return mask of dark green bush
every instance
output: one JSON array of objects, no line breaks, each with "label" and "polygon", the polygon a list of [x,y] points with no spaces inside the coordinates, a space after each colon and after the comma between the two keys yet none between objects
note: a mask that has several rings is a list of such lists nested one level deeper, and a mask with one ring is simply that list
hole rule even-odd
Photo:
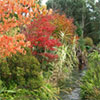
[{"label": "dark green bush", "polygon": [[12,57],[8,57],[4,60],[0,61],[0,100],[57,100],[57,89],[52,86],[51,84],[46,82],[43,77],[41,73],[40,63],[39,63],[37,59],[33,56],[32,55],[29,49],[28,48],[26,49],[27,53],[28,54],[24,55],[18,53],[17,55],[13,55]]},{"label": "dark green bush", "polygon": [[88,64],[89,68],[88,71],[87,71],[85,76],[83,77],[82,82],[83,84],[81,86],[81,94],[82,100],[100,100],[100,54],[96,51],[92,53],[89,55],[89,61],[88,59],[89,63],[89,66]]},{"label": "dark green bush", "polygon": [[40,74],[40,65],[38,61],[35,57],[28,53],[29,54],[23,55],[20,54],[14,55],[11,57],[6,58],[6,61],[1,61],[0,64],[0,75],[1,79],[4,83],[7,88],[9,88],[11,84],[16,84],[19,88],[23,88],[34,89],[41,87],[42,83],[42,78]]}]

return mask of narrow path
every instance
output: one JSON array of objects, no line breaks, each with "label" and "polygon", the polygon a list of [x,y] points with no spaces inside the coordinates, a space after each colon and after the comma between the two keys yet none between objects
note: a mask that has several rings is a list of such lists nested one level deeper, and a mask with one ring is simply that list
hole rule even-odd
[{"label": "narrow path", "polygon": [[79,72],[74,71],[72,75],[72,78],[66,82],[66,87],[70,88],[73,90],[68,94],[63,92],[62,91],[60,95],[61,99],[59,100],[80,100],[80,89],[81,91],[79,84],[80,86],[80,81],[82,77],[82,75],[83,77],[85,73],[83,72],[85,71]]}]

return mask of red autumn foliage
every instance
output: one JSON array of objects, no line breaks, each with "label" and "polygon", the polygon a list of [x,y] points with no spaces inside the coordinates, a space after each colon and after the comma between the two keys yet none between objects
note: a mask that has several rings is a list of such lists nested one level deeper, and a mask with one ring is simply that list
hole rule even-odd
[{"label": "red autumn foliage", "polygon": [[57,58],[57,54],[56,56],[53,52],[57,49],[54,47],[59,47],[61,44],[58,39],[54,39],[52,35],[56,27],[53,25],[52,25],[50,21],[52,20],[52,16],[50,15],[42,16],[42,15],[35,20],[29,25],[27,26],[26,31],[25,29],[23,33],[26,35],[27,41],[30,41],[31,43],[31,44],[30,48],[35,50],[32,50],[33,54],[40,57],[40,54],[43,58],[43,56],[47,58],[49,60]]}]

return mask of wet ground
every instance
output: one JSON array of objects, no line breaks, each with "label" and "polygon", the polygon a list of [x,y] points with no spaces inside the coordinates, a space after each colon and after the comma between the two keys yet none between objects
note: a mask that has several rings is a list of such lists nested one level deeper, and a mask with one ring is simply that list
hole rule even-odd
[{"label": "wet ground", "polygon": [[85,71],[81,71],[81,72],[74,71],[70,80],[66,81],[66,88],[71,88],[72,89],[69,93],[61,92],[60,97],[61,99],[59,100],[81,100],[80,97],[80,89],[81,91],[80,86],[80,81],[82,77],[83,75],[84,77]]}]

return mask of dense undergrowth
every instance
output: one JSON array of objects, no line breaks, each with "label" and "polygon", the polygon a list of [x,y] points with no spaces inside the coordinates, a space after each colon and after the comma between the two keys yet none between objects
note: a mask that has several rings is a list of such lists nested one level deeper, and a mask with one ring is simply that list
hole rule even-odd
[{"label": "dense undergrowth", "polygon": [[73,68],[77,69],[78,61],[76,54],[76,50],[78,37],[75,33],[75,29],[76,29],[75,25],[73,23],[73,19],[70,19],[63,15],[52,13],[52,10],[48,10],[44,7],[40,6],[38,0],[28,0],[30,1],[24,0],[14,0],[16,1],[8,0],[2,0],[4,1],[0,1],[0,53],[0,100],[58,100],[59,96],[58,96],[65,81],[65,80],[69,79],[72,72]]},{"label": "dense undergrowth", "polygon": [[88,68],[89,66],[87,73],[86,71],[86,75],[83,77],[82,81],[81,90],[81,94],[82,100],[99,100],[100,98],[100,53],[97,51],[93,51],[93,52],[89,54],[88,59]]},{"label": "dense undergrowth", "polygon": [[[78,70],[78,65],[80,64],[79,59],[77,56],[77,50],[81,48],[82,53],[84,52],[86,47],[89,49],[93,46],[93,42],[92,39],[88,38],[83,39],[81,32],[79,36],[79,33],[75,30],[78,29],[74,24],[74,20],[72,18],[68,18],[64,15],[61,15],[57,13],[52,12],[52,10],[47,10],[46,7],[40,6],[38,0],[14,0],[16,1],[8,0],[1,0],[0,3],[0,100],[58,100],[60,91],[65,89],[65,84],[71,77],[73,69],[74,70]],[[99,85],[99,76],[100,70],[99,66],[100,62],[100,55],[99,53],[95,51],[89,55],[89,69],[83,79],[82,91],[81,93],[82,99],[91,100],[99,100],[100,96]]]}]

